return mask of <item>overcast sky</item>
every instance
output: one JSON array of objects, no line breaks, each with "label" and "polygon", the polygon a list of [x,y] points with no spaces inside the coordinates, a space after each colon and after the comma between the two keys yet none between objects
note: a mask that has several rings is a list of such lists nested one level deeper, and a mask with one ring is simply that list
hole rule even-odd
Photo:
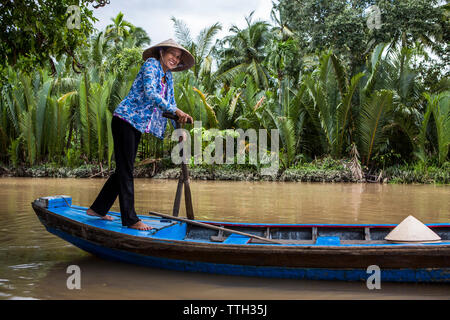
[{"label": "overcast sky", "polygon": [[229,34],[228,29],[234,24],[241,28],[246,26],[245,18],[254,10],[253,21],[260,19],[265,20],[270,22],[270,13],[272,6],[272,0],[110,0],[110,4],[94,10],[94,16],[99,20],[94,27],[102,31],[107,25],[112,23],[111,18],[116,16],[121,11],[124,15],[124,19],[145,30],[151,38],[151,44],[153,45],[170,38],[175,39],[173,23],[171,19],[172,16],[183,21],[191,31],[191,36],[194,40],[202,29],[215,23],[220,22],[222,26],[222,31],[216,36],[219,38]]}]

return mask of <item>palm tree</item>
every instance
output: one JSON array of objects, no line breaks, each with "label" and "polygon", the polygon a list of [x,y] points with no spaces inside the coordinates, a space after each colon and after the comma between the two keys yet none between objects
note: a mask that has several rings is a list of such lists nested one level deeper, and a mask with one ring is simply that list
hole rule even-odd
[{"label": "palm tree", "polygon": [[349,81],[342,63],[332,52],[322,54],[319,60],[320,63],[312,74],[305,76],[302,82],[306,87],[309,99],[304,102],[304,107],[316,130],[319,134],[321,144],[325,153],[329,153],[336,157],[340,157],[345,148],[345,144],[349,139],[349,126],[351,119],[354,94],[363,75],[362,73],[355,74]]},{"label": "palm tree", "polygon": [[105,35],[108,39],[112,39],[116,44],[116,45],[121,41],[130,36],[131,33],[135,31],[135,26],[131,23],[125,20],[124,19],[124,15],[121,11],[117,16],[110,19],[113,23],[107,26],[105,31]]},{"label": "palm tree", "polygon": [[264,21],[251,22],[254,11],[246,18],[247,26],[244,30],[234,25],[228,30],[234,34],[226,37],[221,43],[222,48],[219,50],[220,62],[219,68],[217,72],[219,79],[229,83],[236,75],[242,72],[248,73],[252,75],[258,87],[264,89],[269,87],[269,73],[263,63],[266,57],[264,49],[268,43],[269,37],[269,23]]},{"label": "palm tree", "polygon": [[284,79],[282,83],[283,89],[278,91],[278,100],[276,94],[269,91],[265,93],[268,97],[267,106],[263,111],[268,115],[267,119],[270,123],[266,127],[274,128],[278,130],[281,140],[280,159],[284,168],[289,168],[295,161],[296,155],[300,153],[304,145],[305,114],[305,108],[303,103],[306,87],[303,83],[297,90],[290,79]]},{"label": "palm tree", "polygon": [[151,41],[151,40],[147,33],[143,28],[139,27],[135,27],[134,30],[132,30],[130,34],[130,38],[134,39],[134,46],[139,47],[147,46],[150,45]]},{"label": "palm tree", "polygon": [[270,31],[271,35],[268,48],[267,63],[275,73],[279,83],[279,87],[281,90],[281,83],[286,74],[292,76],[299,72],[298,71],[299,65],[301,61],[298,57],[300,53],[299,43],[295,38],[295,34],[291,31],[283,20],[279,10],[274,7],[271,12],[272,21],[276,24]]},{"label": "palm tree", "polygon": [[393,90],[376,90],[365,102],[361,107],[359,121],[359,130],[360,148],[361,154],[364,158],[363,162],[367,165],[370,164],[371,159],[374,154],[379,151],[388,138],[385,130],[393,116],[392,102],[393,96]]},{"label": "palm tree", "polygon": [[71,134],[68,131],[71,121],[71,100],[76,95],[76,91],[72,91],[64,94],[58,98],[54,97],[50,97],[48,102],[46,116],[46,133],[49,158],[52,159],[57,159],[61,163],[62,158],[66,145],[66,137]]},{"label": "palm tree", "polygon": [[205,127],[208,128],[217,128],[221,130],[232,128],[236,126],[236,120],[238,116],[238,112],[236,112],[238,102],[242,92],[238,88],[232,87],[228,90],[222,90],[215,95],[208,95],[196,88],[192,88],[197,92],[201,99],[206,112],[208,121]]},{"label": "palm tree", "polygon": [[[2,89],[2,104],[6,110],[6,115],[13,125],[9,128],[11,136],[10,142],[18,141],[25,146],[25,151],[27,160],[30,165],[34,164],[36,160],[41,160],[45,154],[48,146],[48,142],[47,127],[49,126],[47,115],[47,102],[51,95],[53,80],[49,75],[48,70],[41,70],[30,75],[22,73],[16,74],[12,67],[8,67],[9,79],[9,84]],[[3,134],[7,133],[2,130]]]},{"label": "palm tree", "polygon": [[[422,161],[426,161],[425,140],[425,133],[427,129],[432,109],[430,109],[431,100],[426,103],[426,98],[430,95],[423,95],[424,88],[418,81],[417,73],[412,67],[413,59],[419,59],[423,53],[420,46],[415,48],[397,47],[389,43],[382,43],[375,48],[366,69],[367,78],[360,91],[360,102],[361,108],[360,112],[363,116],[359,118],[359,137],[362,138],[359,145],[364,162],[368,164],[372,156],[383,150],[395,149],[396,152],[401,152],[406,157],[411,153]],[[371,143],[370,140],[377,141],[377,143]],[[375,126],[374,119],[378,119]]]},{"label": "palm tree", "polygon": [[106,148],[108,151],[108,163],[110,166],[113,147],[112,133],[109,125],[112,118],[112,113],[108,108],[111,95],[111,88],[114,78],[113,80],[114,75],[110,75],[102,84],[98,83],[92,83],[89,92],[89,110],[91,126],[93,134],[96,138],[97,152],[98,159],[100,163],[103,161],[105,150]]},{"label": "palm tree", "polygon": [[421,149],[425,150],[424,144],[427,126],[430,114],[431,113],[434,119],[438,156],[438,161],[441,166],[444,163],[448,157],[450,146],[450,91],[445,91],[438,94],[424,94],[427,101],[427,113],[428,117],[425,117],[426,122],[423,124],[420,136],[421,136]]},{"label": "palm tree", "polygon": [[176,40],[194,56],[195,62],[194,66],[191,69],[194,75],[195,79],[205,87],[212,89],[211,77],[212,67],[212,50],[214,49],[213,42],[215,36],[222,28],[221,24],[218,22],[201,30],[199,34],[195,40],[192,39],[190,30],[182,20],[172,17],[175,29]]}]

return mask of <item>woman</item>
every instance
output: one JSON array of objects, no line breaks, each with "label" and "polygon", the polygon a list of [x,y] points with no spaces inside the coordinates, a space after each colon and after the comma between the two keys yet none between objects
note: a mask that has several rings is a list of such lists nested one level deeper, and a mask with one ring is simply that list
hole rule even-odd
[{"label": "woman", "polygon": [[119,199],[122,225],[131,228],[141,230],[149,230],[152,228],[144,223],[137,217],[134,206],[134,190],[133,175],[134,163],[140,139],[142,133],[150,133],[163,140],[167,119],[161,115],[166,111],[177,115],[180,123],[185,123],[189,120],[193,122],[192,117],[177,108],[174,97],[172,72],[187,70],[194,65],[194,58],[188,51],[171,39],[169,39],[145,50],[143,54],[144,63],[135,80],[128,95],[115,110],[112,121],[112,131],[114,142],[114,149],[116,164],[116,170],[108,179],[94,202],[87,211],[87,215],[100,217],[105,220],[114,220],[111,216],[106,216],[118,195]]}]

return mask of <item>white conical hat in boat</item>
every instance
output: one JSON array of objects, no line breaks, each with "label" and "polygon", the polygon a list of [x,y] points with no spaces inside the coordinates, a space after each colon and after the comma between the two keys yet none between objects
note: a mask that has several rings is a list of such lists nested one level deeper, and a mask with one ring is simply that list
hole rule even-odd
[{"label": "white conical hat in boat", "polygon": [[410,215],[394,228],[384,239],[387,240],[397,242],[431,242],[440,241],[441,239],[437,234],[424,224],[414,217]]}]

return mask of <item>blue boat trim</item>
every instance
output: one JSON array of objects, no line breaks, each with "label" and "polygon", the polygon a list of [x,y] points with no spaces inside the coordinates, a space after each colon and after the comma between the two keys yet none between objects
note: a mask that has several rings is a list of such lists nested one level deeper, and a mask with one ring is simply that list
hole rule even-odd
[{"label": "blue boat trim", "polygon": [[221,243],[228,244],[238,244],[240,245],[247,244],[250,239],[248,236],[245,236],[237,234],[230,234],[232,235],[228,236],[226,240]]},{"label": "blue boat trim", "polygon": [[318,245],[336,246],[340,246],[341,245],[339,237],[332,236],[332,237],[325,236],[321,236],[319,237],[318,237],[315,244]]},{"label": "blue boat trim", "polygon": [[[75,221],[91,226],[107,230],[134,236],[165,240],[176,240],[203,243],[216,243],[209,240],[191,239],[184,239],[187,227],[185,223],[174,223],[158,217],[138,215],[145,223],[155,228],[149,231],[140,231],[122,226],[120,222],[120,214],[115,212],[108,213],[115,217],[115,221],[108,221],[83,214],[88,208],[74,205],[70,207],[64,206],[51,208],[52,212]],[[445,241],[434,243],[419,244],[411,243],[383,243],[379,244],[375,243],[360,244],[342,243],[335,239],[332,241],[323,241],[318,238],[316,244],[282,244],[285,246],[310,246],[314,245],[318,246],[361,247],[400,246],[410,246],[425,245],[430,246],[450,244],[450,241]],[[242,226],[261,226],[261,224],[224,223],[214,221],[214,225],[221,225],[226,224],[227,227]],[[277,246],[277,244],[265,243],[258,243],[246,242],[242,240],[241,243],[235,242],[234,244],[255,246],[262,245],[272,245]],[[293,224],[289,227],[306,227],[311,226],[311,224]],[[362,225],[326,225],[326,227],[334,226],[359,227]],[[234,240],[237,235],[232,235],[232,238],[227,243],[233,244]],[[174,224],[171,228],[164,229],[162,228]],[[278,227],[276,223],[269,226]],[[337,238],[335,237],[323,237],[323,239],[328,238]],[[312,225],[320,227],[323,225]],[[203,221],[210,223],[212,221]],[[445,226],[450,224],[441,224]]]}]

